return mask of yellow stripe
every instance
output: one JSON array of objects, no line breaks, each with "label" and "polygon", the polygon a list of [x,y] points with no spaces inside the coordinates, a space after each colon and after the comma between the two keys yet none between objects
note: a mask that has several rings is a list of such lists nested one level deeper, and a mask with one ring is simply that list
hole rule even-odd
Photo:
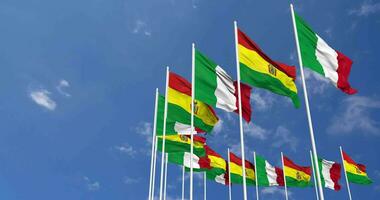
[{"label": "yellow stripe", "polygon": [[349,173],[355,174],[361,176],[367,176],[367,173],[360,170],[356,165],[349,163],[345,160],[344,159],[344,164],[346,171],[347,172],[351,172]]},{"label": "yellow stripe", "polygon": [[216,156],[209,155],[208,158],[210,159],[210,163],[211,167],[215,168],[219,168],[227,170],[226,169],[226,163],[224,159]]},{"label": "yellow stripe", "polygon": [[[191,145],[191,139],[185,136],[177,135],[166,135],[165,138],[165,140],[175,142],[182,143],[186,144]],[[194,140],[194,144],[193,142],[194,148],[203,148],[204,146],[205,145],[201,142],[197,141]],[[164,137],[162,136],[156,136],[162,139]]]},{"label": "yellow stripe", "polygon": [[[168,92],[168,101],[169,103],[177,105],[181,107],[189,113],[191,113],[191,97],[186,94],[180,92],[169,87]],[[210,126],[213,126],[219,121],[213,113],[205,103],[195,100],[195,116],[199,118],[206,124]]]},{"label": "yellow stripe", "polygon": [[[297,88],[292,78],[290,77],[280,70],[279,70],[272,65],[264,59],[255,51],[249,49],[239,44],[238,46],[239,50],[239,62],[240,62],[247,66],[251,69],[260,73],[262,73],[270,76],[279,80],[286,87],[292,91],[296,93],[297,93]],[[271,74],[270,69],[273,70]]]},{"label": "yellow stripe", "polygon": [[[243,171],[242,166],[240,166],[232,162],[230,162],[230,173],[235,174],[241,176],[243,176],[243,172],[241,171]],[[250,168],[246,168],[246,178],[248,179],[255,180],[255,175],[254,170]]]},{"label": "yellow stripe", "polygon": [[299,181],[304,181],[309,182],[311,177],[309,177],[311,176],[305,173],[305,172],[297,170],[296,169],[285,166],[284,171],[284,172],[286,176],[291,177]]}]

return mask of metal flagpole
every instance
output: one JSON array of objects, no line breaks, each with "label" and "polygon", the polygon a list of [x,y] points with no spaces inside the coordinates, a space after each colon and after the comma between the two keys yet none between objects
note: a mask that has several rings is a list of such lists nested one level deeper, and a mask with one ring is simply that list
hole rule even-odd
[{"label": "metal flagpole", "polygon": [[243,183],[243,194],[244,200],[247,200],[247,191],[246,176],[245,157],[244,138],[243,130],[242,111],[241,95],[240,78],[239,56],[238,47],[238,36],[237,23],[238,22],[234,21],[235,45],[235,51],[236,61],[237,73],[238,93],[239,114],[239,119],[241,146],[242,163]]},{"label": "metal flagpole", "polygon": [[314,185],[315,189],[316,195],[317,198],[315,199],[319,200],[318,190],[317,185],[315,173],[315,170],[319,170],[319,166],[318,169],[314,167],[313,159],[312,155],[312,151],[310,149],[310,157],[312,165],[313,173],[314,182],[315,186]]},{"label": "metal flagpole", "polygon": [[167,189],[166,191],[167,185],[167,179],[168,163],[168,153],[165,153],[165,171],[164,186],[164,195],[163,199],[166,200],[166,195],[167,197],[166,193]]},{"label": "metal flagpole", "polygon": [[349,184],[347,175],[346,170],[344,163],[344,160],[342,148],[340,145],[340,153],[341,155],[343,168],[345,176],[347,187],[348,192],[349,196],[349,200],[352,200],[352,198]]},{"label": "metal flagpole", "polygon": [[191,101],[191,142],[190,162],[190,200],[193,200],[193,158],[193,145],[194,139],[193,135],[194,127],[194,106],[195,92],[194,94],[195,88],[195,80],[194,82],[195,76],[195,45],[196,44],[192,43],[192,75],[191,80],[192,82]]},{"label": "metal flagpole", "polygon": [[153,140],[155,145],[154,152],[154,156],[153,171],[152,183],[152,187],[151,200],[155,199],[154,198],[155,192],[155,185],[156,169],[157,153],[157,136],[155,136]]},{"label": "metal flagpole", "polygon": [[152,200],[152,193],[153,175],[154,177],[153,170],[154,161],[155,157],[154,153],[155,146],[156,128],[157,111],[158,101],[158,97],[159,93],[158,92],[158,88],[156,88],[155,96],[155,100],[154,117],[153,127],[152,140],[151,158],[150,174],[149,185],[149,195],[148,199]]},{"label": "metal flagpole", "polygon": [[229,200],[232,200],[232,194],[231,187],[232,183],[231,185],[231,180],[230,165],[230,150],[228,147],[228,165],[227,163],[228,169],[228,181],[229,187],[228,185],[229,191]]},{"label": "metal flagpole", "polygon": [[256,185],[255,183],[256,187],[256,199],[259,200],[259,196],[258,185],[258,178],[257,174],[256,159],[256,154],[254,150],[254,163],[255,175],[255,179]]},{"label": "metal flagpole", "polygon": [[184,188],[185,182],[185,166],[182,166],[182,200],[184,200],[184,194],[185,186]]},{"label": "metal flagpole", "polygon": [[284,163],[283,152],[281,152],[281,156],[283,171],[284,185],[285,192],[285,196],[286,200],[288,200],[287,184],[286,180],[285,167]]},{"label": "metal flagpole", "polygon": [[162,140],[162,144],[161,161],[161,165],[160,184],[160,191],[159,200],[162,200],[163,198],[163,194],[162,196],[163,191],[163,187],[164,171],[164,165],[165,159],[164,161],[165,149],[165,145],[166,127],[167,109],[167,104],[168,104],[167,100],[168,94],[169,74],[169,67],[167,67],[166,72],[166,78],[165,99],[164,116]]},{"label": "metal flagpole", "polygon": [[208,199],[207,198],[207,186],[206,183],[207,185],[206,178],[206,172],[204,172],[204,200]]},{"label": "metal flagpole", "polygon": [[[307,90],[304,76],[302,60],[299,44],[298,37],[298,35],[295,20],[294,10],[292,4],[290,4],[292,18],[293,24],[294,34],[296,42],[297,51],[298,55],[298,59],[300,67],[301,77],[303,87],[305,102],[307,115],[311,141],[312,147],[313,157],[315,167],[316,166],[318,166],[318,159],[316,145],[314,137],[313,127],[309,105]],[[322,187],[321,178],[319,170],[316,170],[318,187],[319,188],[320,200],[324,200],[323,188]]]}]

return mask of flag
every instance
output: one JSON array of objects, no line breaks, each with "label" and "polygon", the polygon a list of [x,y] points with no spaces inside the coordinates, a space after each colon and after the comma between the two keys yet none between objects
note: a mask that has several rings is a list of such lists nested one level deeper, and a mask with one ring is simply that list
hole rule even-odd
[{"label": "flag", "polygon": [[282,169],[273,166],[266,160],[262,157],[256,154],[256,165],[258,186],[284,186],[284,178]]},{"label": "flag", "polygon": [[321,176],[322,185],[327,188],[338,191],[339,189],[340,191],[341,187],[339,183],[339,179],[341,178],[341,166],[340,164],[333,161],[329,161],[324,159],[319,158],[321,159],[318,159],[319,163],[319,168]]},{"label": "flag", "polygon": [[210,161],[210,163],[211,169],[207,170],[206,173],[206,177],[209,179],[213,180],[218,183],[225,185],[228,185],[229,181],[228,180],[228,174],[227,163],[225,159],[224,159],[217,153],[208,146],[206,144],[205,148],[207,156]]},{"label": "flag", "polygon": [[295,163],[285,156],[283,156],[284,164],[284,170],[286,181],[287,186],[292,187],[306,187],[311,185],[311,167],[303,167],[295,164]]},{"label": "flag", "polygon": [[355,94],[357,91],[349,85],[348,79],[350,74],[352,62],[350,58],[346,56],[342,53],[330,47],[320,36],[316,34],[306,22],[299,16],[295,12],[296,29],[297,29],[299,45],[301,53],[303,65],[327,78],[338,88],[344,92],[348,94]]},{"label": "flag", "polygon": [[[168,153],[190,152],[191,150],[191,141],[190,136],[186,135],[168,135],[166,136],[165,137],[165,152]],[[206,139],[202,137],[194,135],[194,141],[193,145],[194,149],[193,151],[195,155],[202,156],[206,156],[204,147],[205,145]],[[162,151],[163,136],[157,136],[157,146],[159,151]]]},{"label": "flag", "polygon": [[[227,74],[225,70],[218,65],[213,61],[205,56],[200,51],[196,50],[195,53],[195,98],[214,107],[221,109],[228,112],[234,112],[238,113],[238,91],[237,85],[231,77],[231,76]],[[249,95],[242,95],[242,100],[243,118],[248,122],[250,122],[251,116],[250,95],[251,89],[248,85],[244,86],[241,86],[241,93]]]},{"label": "flag", "polygon": [[348,181],[352,183],[361,184],[371,184],[372,182],[371,178],[370,180],[369,178],[366,171],[366,166],[361,164],[358,164],[352,159],[343,151],[342,151],[344,163],[345,171],[347,174]]},{"label": "flag", "polygon": [[[244,183],[243,182],[243,174],[242,159],[236,156],[236,155],[231,152],[230,153],[230,161],[229,165],[230,169],[230,179],[231,183],[240,184]],[[245,163],[246,181],[247,185],[254,185],[255,183],[255,176],[254,165],[250,162],[246,160]]]},{"label": "flag", "polygon": [[295,82],[294,83],[296,73],[295,72],[295,67],[276,62],[270,58],[244,33],[238,29],[238,54],[240,65],[240,71],[241,81],[253,86],[262,88],[267,89],[274,93],[285,96],[290,97],[295,107],[300,107],[300,102],[297,93],[297,88]]},{"label": "flag", "polygon": [[192,159],[192,166],[194,170],[202,171],[204,170],[211,169],[210,162],[210,160],[205,156],[199,156],[195,154],[194,153],[191,160],[191,153],[189,152],[180,152],[176,153],[168,153],[168,161],[171,163],[179,165],[184,166],[187,168],[190,168],[191,162]]},{"label": "flag", "polygon": [[[183,124],[190,124],[191,120],[191,100],[192,102],[191,93],[191,84],[187,80],[180,76],[170,71],[169,79],[168,98],[168,115],[176,115],[175,119],[183,119],[183,121],[179,121]],[[195,100],[194,105],[194,126],[206,132],[211,132],[213,128],[219,120],[214,110],[208,105],[200,101]]]}]

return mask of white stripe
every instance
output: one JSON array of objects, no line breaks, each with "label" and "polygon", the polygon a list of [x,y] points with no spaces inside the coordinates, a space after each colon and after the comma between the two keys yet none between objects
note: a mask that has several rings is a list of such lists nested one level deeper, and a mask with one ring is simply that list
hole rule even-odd
[{"label": "white stripe", "polygon": [[235,88],[233,84],[233,80],[220,66],[216,66],[215,70],[216,72],[217,83],[217,87],[214,94],[215,94],[217,100],[216,105],[216,107],[224,110],[228,112],[232,112],[236,110],[237,110],[236,104],[237,100],[234,94],[235,92]]},{"label": "white stripe", "polygon": [[337,71],[338,67],[338,62],[337,58],[338,56],[337,52],[333,49],[321,38],[317,35],[316,35],[318,39],[317,41],[316,54],[317,59],[321,65],[322,65],[325,76],[327,78],[337,87],[338,75]]},{"label": "white stripe", "polygon": [[334,185],[335,187],[335,184],[331,178],[330,170],[335,162],[331,161],[328,161],[323,159],[321,165],[322,163],[322,175],[324,179],[325,183],[325,187],[330,189],[335,190]]},{"label": "white stripe", "polygon": [[278,186],[279,184],[277,182],[277,174],[275,170],[275,166],[274,168],[269,162],[265,161],[265,165],[266,165],[265,167],[266,171],[269,184],[269,186]]},{"label": "white stripe", "polygon": [[[190,163],[191,153],[187,152],[184,152],[184,156],[183,160],[184,164],[185,167],[190,168]],[[194,154],[193,154],[192,158],[193,164],[192,162],[192,167],[195,169],[200,169],[199,161],[199,157]]]},{"label": "white stripe", "polygon": [[178,134],[189,135],[192,133],[194,134],[198,134],[197,133],[196,131],[192,131],[191,126],[187,124],[184,124],[179,122],[175,122],[174,129]]},{"label": "white stripe", "polygon": [[226,181],[224,175],[225,177],[224,173],[219,175],[218,174],[215,178],[215,181],[218,183],[225,185],[226,185]]}]

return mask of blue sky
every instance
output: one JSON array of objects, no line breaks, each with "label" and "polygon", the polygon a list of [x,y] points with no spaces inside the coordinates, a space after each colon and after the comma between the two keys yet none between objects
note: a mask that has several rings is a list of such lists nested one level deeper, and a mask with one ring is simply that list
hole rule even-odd
[{"label": "blue sky", "polygon": [[[223,67],[227,72],[236,78],[233,32],[233,20],[274,59],[298,66],[289,10],[289,1],[213,1],[195,0],[177,1],[81,0],[52,1],[46,0],[1,0],[0,5],[0,69],[0,199],[14,200],[35,199],[114,199],[145,199],[148,191],[150,155],[150,138],[153,118],[154,94],[156,86],[164,93],[165,66],[189,79],[191,60],[191,43],[195,42],[199,49]],[[380,194],[380,160],[378,156],[380,137],[380,95],[379,68],[380,2],[368,0],[342,1],[310,0],[295,3],[295,9],[331,46],[341,51],[354,61],[350,79],[351,85],[360,91],[357,95],[347,96],[320,77],[307,71],[307,82],[318,151],[320,157],[340,162],[339,144],[356,160],[367,165],[368,173],[375,183],[370,186],[351,185],[353,199],[376,199]],[[297,80],[302,107],[295,110],[289,100],[255,87],[252,92],[253,124],[245,125],[247,156],[254,150],[274,164],[279,166],[281,150],[299,164],[310,165],[309,158],[310,141],[301,86]],[[213,135],[208,136],[208,144],[226,157],[228,147],[238,151],[239,134],[237,116],[217,110],[221,120]],[[168,194],[171,200],[180,197],[180,169],[172,164],[169,168]],[[227,188],[208,180],[208,199],[227,199]],[[314,189],[290,189],[291,199],[314,199]],[[260,189],[262,199],[282,199],[282,190],[276,188]],[[327,199],[347,199],[345,180],[341,179],[342,190],[338,192],[324,190]],[[200,199],[202,195],[201,179],[197,176],[195,184],[196,199]],[[233,186],[234,199],[241,199],[241,186]],[[254,188],[249,188],[249,197],[254,198]]]}]

